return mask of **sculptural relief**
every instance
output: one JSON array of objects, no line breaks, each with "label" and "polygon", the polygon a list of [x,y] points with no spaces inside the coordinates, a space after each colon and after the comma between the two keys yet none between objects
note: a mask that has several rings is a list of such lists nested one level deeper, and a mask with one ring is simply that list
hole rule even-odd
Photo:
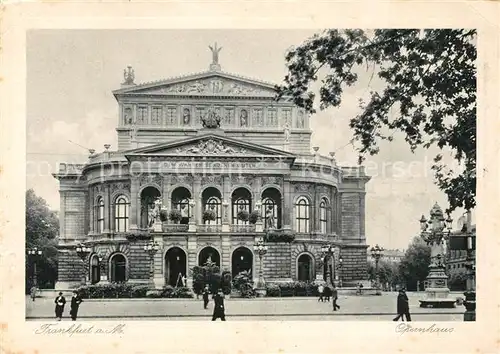
[{"label": "sculptural relief", "polygon": [[247,149],[241,148],[234,148],[226,145],[221,141],[214,139],[209,139],[204,141],[200,141],[197,145],[179,148],[176,149],[176,153],[180,154],[184,153],[197,154],[206,154],[210,155],[215,154],[245,154]]},{"label": "sculptural relief", "polygon": [[240,126],[243,127],[247,127],[248,125],[248,114],[246,109],[241,109],[240,114]]},{"label": "sculptural relief", "polygon": [[260,88],[247,84],[215,78],[217,79],[203,79],[185,83],[176,84],[158,89],[153,90],[159,93],[184,94],[200,94],[215,95],[213,94],[242,96],[259,95],[270,96],[275,95],[273,91],[269,89]]}]

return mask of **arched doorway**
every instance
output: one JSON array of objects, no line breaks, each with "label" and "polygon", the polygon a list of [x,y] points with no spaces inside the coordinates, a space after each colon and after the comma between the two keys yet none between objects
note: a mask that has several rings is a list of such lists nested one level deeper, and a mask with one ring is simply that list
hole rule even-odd
[{"label": "arched doorway", "polygon": [[150,186],[143,189],[141,193],[141,228],[147,228],[152,226],[151,221],[149,217],[151,211],[154,210],[156,200],[161,197],[160,191],[154,187]]},{"label": "arched doorway", "polygon": [[247,271],[253,276],[253,254],[248,248],[244,247],[239,247],[233,251],[232,258],[232,276],[233,278],[241,272],[243,271]]},{"label": "arched doorway", "polygon": [[209,260],[214,263],[218,266],[220,267],[220,255],[219,253],[215,248],[211,247],[204,247],[200,252],[198,258],[198,262],[199,266],[204,266],[207,262]]},{"label": "arched doorway", "polygon": [[186,276],[186,254],[181,248],[177,247],[173,247],[168,250],[165,255],[165,281],[167,285],[175,286],[180,284],[179,278]]},{"label": "arched doorway", "polygon": [[99,258],[97,254],[95,254],[91,257],[90,264],[90,278],[91,284],[95,284],[99,282],[100,280],[100,265]]},{"label": "arched doorway", "polygon": [[189,202],[191,195],[190,191],[184,187],[177,187],[172,193],[172,208],[181,211],[181,217],[180,224],[188,224],[191,216],[191,212]]},{"label": "arched doorway", "polygon": [[304,254],[300,255],[297,261],[297,277],[299,281],[312,281],[313,279],[313,261],[311,256],[307,254]]},{"label": "arched doorway", "polygon": [[125,256],[121,254],[116,254],[111,257],[110,264],[110,276],[111,282],[125,282],[126,280],[126,264],[127,262]]}]

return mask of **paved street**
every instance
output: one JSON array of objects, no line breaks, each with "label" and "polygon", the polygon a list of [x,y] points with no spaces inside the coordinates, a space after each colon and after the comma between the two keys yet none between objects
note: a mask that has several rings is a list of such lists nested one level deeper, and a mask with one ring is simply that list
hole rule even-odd
[{"label": "paved street", "polygon": [[[344,320],[389,321],[394,317],[396,306],[396,293],[386,293],[381,296],[342,296],[337,303],[341,306],[340,311],[333,312],[331,303],[319,303],[316,298],[300,298],[226,299],[226,316],[232,320]],[[80,307],[79,318],[83,320],[97,319],[108,320],[116,319],[135,320],[208,320],[212,312],[212,301],[207,310],[203,309],[202,300],[190,299],[136,299],[114,300],[103,300],[86,300]],[[423,293],[417,294],[409,293],[410,303],[410,309],[413,321],[463,321],[464,306],[458,306],[453,309],[432,309],[420,308],[418,299],[422,298]],[[54,318],[54,310],[53,299],[47,298],[38,298],[33,302],[27,298],[26,315],[27,320],[44,320]],[[69,302],[64,311],[65,318],[69,321]]]}]

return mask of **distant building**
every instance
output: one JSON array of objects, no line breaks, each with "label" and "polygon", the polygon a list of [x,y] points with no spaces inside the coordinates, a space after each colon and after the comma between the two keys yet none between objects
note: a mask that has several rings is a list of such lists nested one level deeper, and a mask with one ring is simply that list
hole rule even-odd
[{"label": "distant building", "polygon": [[[451,250],[449,246],[450,241],[453,237],[462,236],[463,232],[461,230],[457,230],[450,233],[450,238],[447,242],[446,247],[447,251],[446,255],[448,256],[446,258],[447,264],[446,264],[448,272],[449,271],[461,269],[466,270],[466,266],[467,250]],[[476,225],[472,225],[472,232],[475,238],[476,230]]]}]

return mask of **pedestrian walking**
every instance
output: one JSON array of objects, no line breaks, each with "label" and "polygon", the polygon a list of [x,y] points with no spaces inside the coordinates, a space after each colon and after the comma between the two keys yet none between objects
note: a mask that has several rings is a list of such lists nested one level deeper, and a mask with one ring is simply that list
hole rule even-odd
[{"label": "pedestrian walking", "polygon": [[333,311],[337,311],[335,310],[340,309],[340,307],[337,303],[338,297],[338,291],[336,287],[334,286],[332,291],[332,295]]},{"label": "pedestrian walking", "polygon": [[207,308],[209,301],[209,290],[208,285],[206,285],[203,291],[203,295],[204,309],[208,309]]},{"label": "pedestrian walking", "polygon": [[222,289],[219,289],[217,293],[213,296],[214,302],[214,309],[213,314],[212,321],[214,321],[218,318],[222,319],[221,320],[221,321],[225,321],[225,314],[224,299],[224,295]]},{"label": "pedestrian walking", "polygon": [[32,301],[35,301],[36,295],[36,294],[38,290],[36,286],[33,286],[30,290],[30,295],[32,299]]},{"label": "pedestrian walking", "polygon": [[81,298],[76,290],[74,292],[73,290],[73,295],[71,301],[71,305],[70,314],[73,321],[76,321],[80,304],[83,302],[82,298]]},{"label": "pedestrian walking", "polygon": [[330,299],[332,292],[331,288],[327,285],[326,287],[325,285],[324,292],[324,299],[328,302],[330,302]]},{"label": "pedestrian walking", "polygon": [[55,299],[55,312],[56,318],[59,322],[62,318],[62,316],[64,309],[64,308],[66,301],[65,297],[64,297],[62,292],[59,292],[59,294]]},{"label": "pedestrian walking", "polygon": [[323,296],[324,294],[324,287],[321,283],[318,287],[318,291],[319,295],[318,301],[319,301],[323,302],[324,300]]},{"label": "pedestrian walking", "polygon": [[393,321],[397,321],[401,318],[403,321],[403,316],[407,317],[406,318],[406,321],[411,321],[411,318],[409,310],[409,301],[404,288],[403,288],[399,290],[399,292],[397,300],[397,314],[398,314],[393,320]]}]

